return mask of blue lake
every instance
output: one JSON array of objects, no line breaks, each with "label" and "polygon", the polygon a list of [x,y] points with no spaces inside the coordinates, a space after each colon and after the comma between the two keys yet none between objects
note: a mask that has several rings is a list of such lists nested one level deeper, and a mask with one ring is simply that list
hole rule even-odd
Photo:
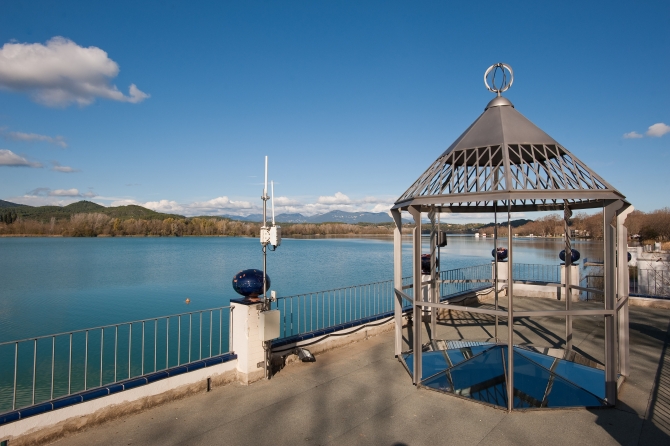
[{"label": "blue lake", "polygon": [[[231,287],[232,276],[244,268],[262,268],[261,246],[256,238],[222,238],[190,237],[186,238],[0,238],[0,342],[84,328],[223,306],[237,296]],[[277,251],[268,253],[268,273],[272,281],[272,289],[282,296],[392,279],[394,242],[389,238],[343,238],[339,239],[284,239]],[[451,235],[448,247],[442,249],[442,270],[489,263],[494,240]],[[557,264],[562,241],[554,239],[520,239],[514,239],[514,263]],[[602,242],[577,241],[572,245],[581,251],[583,258],[602,259]],[[406,238],[404,246],[404,271],[409,275],[411,256],[411,241]],[[499,244],[506,246],[504,238]],[[186,297],[192,302],[186,305]]]}]

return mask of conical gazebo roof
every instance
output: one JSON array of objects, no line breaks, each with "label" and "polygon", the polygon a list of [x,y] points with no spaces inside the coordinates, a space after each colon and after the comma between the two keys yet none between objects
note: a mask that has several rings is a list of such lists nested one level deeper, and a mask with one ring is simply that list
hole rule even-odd
[{"label": "conical gazebo roof", "polygon": [[445,212],[449,207],[452,212],[493,212],[493,201],[506,203],[511,199],[512,211],[523,211],[563,209],[565,201],[573,209],[601,207],[609,200],[626,199],[623,195],[564,147],[515,109],[511,102],[500,95],[489,103],[483,113],[474,122],[398,199],[394,205],[393,209],[406,209],[411,205],[439,205]]}]

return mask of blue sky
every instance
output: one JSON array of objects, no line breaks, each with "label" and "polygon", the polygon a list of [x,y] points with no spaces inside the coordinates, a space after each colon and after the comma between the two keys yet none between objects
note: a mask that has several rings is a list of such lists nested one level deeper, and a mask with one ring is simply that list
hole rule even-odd
[{"label": "blue sky", "polygon": [[516,73],[513,87],[505,94],[520,111],[627,196],[636,208],[646,211],[669,206],[670,91],[667,87],[670,64],[670,3],[666,1],[608,2],[370,2],[275,1],[269,2],[139,2],[3,1],[0,22],[0,199],[29,204],[67,204],[84,198],[106,205],[137,203],[157,210],[192,215],[250,214],[260,211],[264,154],[269,156],[279,212],[321,213],[333,209],[383,211],[479,116],[492,96],[482,84],[483,71],[495,62],[509,63]]}]

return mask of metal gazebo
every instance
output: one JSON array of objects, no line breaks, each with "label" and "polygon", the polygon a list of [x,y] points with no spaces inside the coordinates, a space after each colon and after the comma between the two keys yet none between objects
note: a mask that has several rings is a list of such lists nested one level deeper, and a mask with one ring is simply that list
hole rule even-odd
[{"label": "metal gazebo", "polygon": [[[506,393],[506,407],[510,412],[515,406],[515,350],[513,326],[515,318],[526,318],[556,316],[565,318],[565,351],[572,350],[572,317],[600,315],[605,320],[604,389],[603,404],[609,406],[616,404],[618,386],[629,373],[627,231],[623,223],[633,209],[623,195],[559,143],[517,111],[510,101],[500,94],[511,86],[514,74],[508,65],[500,63],[489,68],[484,76],[485,86],[497,95],[474,122],[397,200],[391,210],[395,222],[394,241],[395,335],[395,353],[398,358],[402,353],[402,325],[403,303],[410,301],[412,308],[412,358],[413,380],[416,385],[422,385],[422,317],[426,308],[430,308],[431,333],[435,333],[438,309],[454,309],[454,305],[443,302],[438,291],[440,282],[436,269],[436,215],[448,213],[508,213],[508,262],[499,264],[496,257],[492,281],[495,292],[495,308],[459,306],[458,311],[495,316],[497,338],[498,317],[507,317],[507,342],[501,345],[504,382],[500,384]],[[514,311],[514,284],[513,275],[513,241],[510,214],[514,212],[549,211],[564,211],[566,253],[572,252],[568,222],[573,210],[603,208],[603,259],[604,281],[604,309],[575,309],[572,305],[572,290],[595,291],[570,283],[570,255],[566,255],[566,277],[559,286],[566,297],[564,310]],[[402,224],[401,211],[408,211],[415,225],[412,231],[412,282],[403,286],[402,269]],[[422,274],[422,215],[431,220],[430,254],[430,275]],[[498,305],[498,285],[507,286],[508,308],[502,311]],[[495,74],[504,75],[501,87],[495,86]],[[499,278],[498,265],[504,265],[508,271]],[[492,87],[487,83],[491,73],[493,77]],[[432,291],[426,293],[417,291],[427,288]],[[406,293],[411,288],[413,296]]]}]

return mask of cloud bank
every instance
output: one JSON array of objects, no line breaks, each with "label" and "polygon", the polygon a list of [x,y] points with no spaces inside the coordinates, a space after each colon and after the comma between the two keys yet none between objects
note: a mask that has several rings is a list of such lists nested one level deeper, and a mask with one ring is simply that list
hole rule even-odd
[{"label": "cloud bank", "polygon": [[65,140],[62,136],[56,136],[54,137],[32,133],[17,132],[11,131],[13,132],[4,132],[3,134],[6,139],[10,139],[16,141],[24,141],[31,142],[36,141],[41,142],[45,142],[59,146],[63,148],[67,148],[67,144]]},{"label": "cloud bank", "polygon": [[646,133],[648,135],[646,136],[655,137],[660,137],[670,132],[670,126],[667,125],[663,123],[656,123],[649,127]]},{"label": "cloud bank", "polygon": [[634,131],[626,133],[623,136],[624,139],[636,139],[645,137],[643,135],[636,132],[637,131]]},{"label": "cloud bank", "polygon": [[80,172],[80,170],[67,166],[63,166],[59,163],[56,161],[52,161],[52,166],[51,170],[54,171],[64,173],[73,173]]},{"label": "cloud bank", "polygon": [[646,135],[648,137],[661,137],[666,134],[670,132],[670,127],[664,123],[657,123],[650,126],[644,135],[641,134],[635,131],[624,133],[623,136],[624,139],[635,139],[642,138]]},{"label": "cloud bank", "polygon": [[25,196],[40,197],[58,197],[81,198],[92,198],[96,196],[96,194],[90,191],[85,193],[81,193],[77,188],[65,189],[57,189],[53,190],[49,188],[44,187],[40,187],[30,191]]},{"label": "cloud bank", "polygon": [[28,93],[34,101],[50,107],[63,107],[75,103],[82,107],[94,102],[96,98],[100,98],[124,102],[139,103],[150,96],[138,89],[135,84],[130,84],[128,96],[109,82],[119,74],[119,65],[109,58],[106,52],[96,47],[83,47],[68,39],[61,37],[55,37],[44,43],[6,43],[0,50],[0,87],[12,91]]},{"label": "cloud bank", "polygon": [[[111,200],[111,206],[117,206],[133,204],[149,208],[158,212],[173,213],[188,216],[207,215],[218,216],[222,215],[245,216],[262,212],[262,205],[260,201],[256,202],[241,200],[233,200],[226,196],[222,196],[210,200],[185,203],[165,199],[156,201],[141,202],[134,199],[119,199]],[[341,210],[351,212],[388,212],[393,202],[373,197],[366,197],[362,199],[352,199],[340,191],[331,196],[319,196],[315,202],[303,202],[296,199],[283,196],[275,197],[275,213],[300,213],[306,216],[324,213],[335,210]],[[271,204],[269,201],[268,208],[269,213]]]},{"label": "cloud bank", "polygon": [[36,162],[32,162],[23,157],[16,154],[10,150],[4,149],[0,149],[0,166],[19,167],[24,167],[39,168],[43,167],[41,163]]}]

